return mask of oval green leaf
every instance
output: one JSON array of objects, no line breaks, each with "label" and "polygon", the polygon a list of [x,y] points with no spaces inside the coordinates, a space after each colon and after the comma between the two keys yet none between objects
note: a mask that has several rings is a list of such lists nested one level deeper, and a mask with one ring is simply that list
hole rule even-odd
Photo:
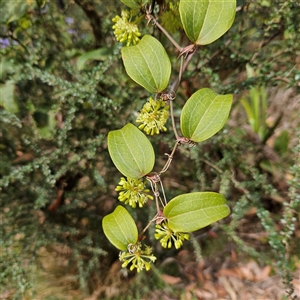
[{"label": "oval green leaf", "polygon": [[136,127],[130,123],[126,125],[121,129],[109,132],[108,137],[108,148],[110,156],[117,169],[125,176],[133,179],[137,179],[142,177],[151,172],[154,166],[155,156],[153,148],[150,142],[146,136]]},{"label": "oval green leaf", "polygon": [[209,138],[219,131],[224,125],[228,118],[232,102],[232,95],[219,95],[210,89],[206,88],[203,88],[194,93],[187,101],[182,110],[180,123],[182,134],[187,138],[195,142],[200,142]]},{"label": "oval green leaf", "polygon": [[117,206],[115,210],[110,214],[105,216],[102,221],[102,225],[104,233],[107,238],[114,246],[120,250],[126,251],[129,244],[136,244],[138,239],[138,230],[136,225],[133,219],[126,209],[121,206]]},{"label": "oval green leaf", "polygon": [[168,85],[171,73],[171,65],[170,60],[162,44],[155,38],[149,35],[145,35],[137,45],[128,47],[122,47],[122,58],[126,71],[130,78],[152,93],[161,93]]},{"label": "oval green leaf", "polygon": [[165,207],[163,212],[165,217],[168,218],[168,224],[171,230],[175,232],[192,232],[204,227],[221,219],[229,215],[230,211],[229,207],[227,206],[225,198],[220,194],[212,192],[197,192],[193,193],[183,194],[172,199]]},{"label": "oval green leaf", "polygon": [[186,34],[193,43],[200,45],[204,45],[212,43],[224,34],[231,26],[234,20],[236,11],[236,0],[181,0],[179,6],[180,17]]}]

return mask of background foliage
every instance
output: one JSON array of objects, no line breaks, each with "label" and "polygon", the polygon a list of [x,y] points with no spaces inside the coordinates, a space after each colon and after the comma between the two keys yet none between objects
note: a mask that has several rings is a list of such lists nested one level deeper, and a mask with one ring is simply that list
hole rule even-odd
[{"label": "background foliage", "polygon": [[[0,149],[1,153],[0,178],[1,195],[0,294],[15,299],[57,299],[46,290],[53,286],[60,286],[56,293],[63,293],[64,289],[76,291],[58,299],[79,299],[97,291],[100,297],[118,296],[124,290],[135,299],[150,292],[148,274],[136,276],[130,291],[125,289],[133,274],[115,272],[118,253],[104,237],[101,226],[102,218],[117,205],[117,196],[114,189],[121,176],[113,166],[108,154],[106,140],[108,132],[122,127],[127,122],[135,122],[136,114],[143,104],[141,100],[148,95],[128,78],[121,63],[120,48],[113,35],[112,20],[124,7],[120,1],[83,0],[65,1],[28,0],[21,3],[2,0],[0,4],[1,15],[0,36],[1,67],[0,71],[1,123]],[[238,12],[232,28],[219,40],[208,46],[203,46],[190,63],[179,90],[177,111],[192,93],[201,87],[210,87],[219,93],[235,93],[235,104],[229,122],[225,129],[210,140],[190,149],[182,148],[176,155],[167,187],[170,197],[186,191],[218,191],[231,201],[232,215],[214,228],[220,239],[226,241],[228,247],[210,249],[203,232],[195,233],[198,260],[201,256],[199,245],[212,256],[221,254],[226,257],[232,248],[252,256],[262,263],[278,261],[278,267],[274,264],[274,271],[280,270],[288,292],[292,294],[290,279],[296,245],[294,237],[298,225],[299,193],[299,104],[293,95],[299,94],[300,64],[300,28],[297,19],[300,13],[300,4],[293,0],[238,1]],[[175,7],[179,2],[168,0],[161,4],[158,19],[182,45],[187,45]],[[258,100],[257,115],[265,131],[263,137],[251,127],[240,101],[242,97],[250,104]],[[239,234],[245,224],[256,224],[249,232],[263,230],[267,232],[267,241],[253,245]],[[173,135],[168,132],[151,139],[164,164],[164,154],[172,146]],[[175,51],[158,30],[150,26],[140,26],[143,34],[152,34],[166,44],[174,65],[178,64]],[[175,256],[175,252],[161,251],[150,283],[161,288],[159,264],[167,257]],[[273,95],[288,88],[292,91],[280,107]],[[117,291],[109,293],[107,287],[113,286],[113,274],[118,274]],[[139,215],[140,222],[148,222],[147,212],[131,212]],[[246,65],[251,66],[253,74],[246,73]],[[134,289],[144,282],[144,290]],[[254,208],[256,213],[249,215],[249,211]],[[287,115],[284,109],[292,106]]]}]

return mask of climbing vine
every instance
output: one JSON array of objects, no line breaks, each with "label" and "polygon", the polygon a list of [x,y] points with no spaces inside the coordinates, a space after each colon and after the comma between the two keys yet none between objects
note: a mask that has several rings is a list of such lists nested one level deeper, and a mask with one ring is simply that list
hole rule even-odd
[{"label": "climbing vine", "polygon": [[[179,249],[185,240],[189,240],[190,233],[228,216],[230,210],[223,195],[213,192],[196,192],[179,195],[170,200],[165,193],[162,176],[166,174],[173,160],[174,154],[179,147],[192,147],[214,135],[221,130],[228,118],[232,102],[232,95],[220,95],[208,88],[199,89],[188,98],[181,110],[180,117],[180,133],[174,115],[173,104],[176,100],[176,93],[187,65],[199,46],[210,44],[227,32],[233,23],[236,9],[236,0],[212,2],[208,0],[196,0],[190,1],[181,0],[177,9],[181,20],[182,26],[190,44],[182,48],[158,21],[155,14],[156,9],[155,2],[123,1],[131,10],[123,10],[120,16],[113,17],[115,38],[126,45],[122,48],[122,58],[125,69],[130,78],[144,88],[151,94],[138,115],[136,122],[141,124],[137,127],[129,123],[119,130],[111,131],[108,135],[108,148],[110,156],[115,166],[124,175],[115,190],[119,192],[119,200],[124,203],[134,208],[143,206],[148,200],[154,200],[156,207],[156,213],[146,227],[139,233],[134,221],[128,212],[124,207],[119,206],[110,214],[103,218],[103,230],[109,241],[120,250],[120,258],[123,267],[130,265],[130,270],[136,269],[139,273],[144,269],[149,270],[156,258],[152,253],[151,247],[143,244],[144,236],[150,225],[155,224],[155,232],[154,237],[159,240],[162,247]],[[170,116],[175,142],[171,152],[166,154],[166,163],[160,171],[153,171],[155,160],[155,153],[150,141],[142,131],[149,135],[159,134],[167,130],[166,122]],[[179,52],[180,65],[177,78],[171,83],[172,65],[169,56],[161,42],[153,36],[146,34],[142,37],[138,27],[142,15],[149,24],[160,29]],[[149,194],[150,190],[146,188],[145,180],[150,183],[152,195]]]}]

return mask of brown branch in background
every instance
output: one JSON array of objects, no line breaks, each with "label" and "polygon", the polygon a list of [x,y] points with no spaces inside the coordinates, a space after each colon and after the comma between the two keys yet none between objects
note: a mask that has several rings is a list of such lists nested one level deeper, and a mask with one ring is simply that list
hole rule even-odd
[{"label": "brown branch in background", "polygon": [[[280,30],[276,32],[273,35],[266,39],[262,40],[260,44],[259,43],[258,47],[254,53],[251,59],[250,58],[250,62],[253,62],[259,54],[261,50],[277,37],[278,35],[282,34],[282,31]],[[268,32],[268,29],[267,30]]]},{"label": "brown branch in background", "polygon": [[27,54],[30,54],[29,50],[27,48],[18,38],[13,35],[13,30],[11,30],[11,27],[7,35],[0,34],[0,37],[4,39],[11,39],[15,41],[25,50]]},{"label": "brown branch in background", "polygon": [[[290,84],[291,82],[288,78],[284,77],[275,77],[274,80],[285,82],[285,83]],[[300,82],[298,82],[297,81],[296,86],[300,87]]]},{"label": "brown branch in background", "polygon": [[65,183],[64,179],[60,179],[62,180],[59,180],[57,186],[57,190],[56,197],[48,207],[48,209],[51,213],[55,213],[58,207],[62,204],[64,196],[64,190],[66,185],[66,181]]},{"label": "brown branch in background", "polygon": [[101,23],[102,24],[100,15],[97,12],[93,2],[88,0],[75,0],[75,1],[82,9],[85,13],[89,20],[92,27],[94,36],[96,41],[96,46],[99,47],[102,43],[103,37],[101,27]]}]

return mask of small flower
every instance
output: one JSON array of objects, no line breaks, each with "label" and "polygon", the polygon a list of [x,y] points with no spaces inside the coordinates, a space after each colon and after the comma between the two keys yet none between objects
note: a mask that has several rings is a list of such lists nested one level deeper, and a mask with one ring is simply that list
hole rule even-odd
[{"label": "small flower", "polygon": [[125,179],[123,176],[120,181],[118,186],[114,189],[120,192],[119,195],[118,199],[126,204],[128,204],[135,209],[138,202],[139,207],[143,207],[143,206],[147,201],[148,199],[153,200],[153,198],[151,195],[147,194],[150,190],[146,188],[145,182],[143,180],[139,179],[133,179],[129,178]]},{"label": "small flower", "polygon": [[124,43],[127,42],[125,46],[130,46],[131,44],[135,45],[140,41],[139,36],[140,38],[141,34],[138,29],[138,26],[128,20],[129,16],[129,12],[124,10],[122,10],[121,15],[121,17],[117,15],[111,20],[116,23],[116,24],[111,27],[114,29],[114,33],[118,42]]},{"label": "small flower", "polygon": [[128,252],[120,252],[119,257],[120,261],[123,262],[122,267],[124,268],[128,266],[131,262],[130,270],[132,271],[136,268],[138,272],[143,271],[141,270],[146,269],[146,271],[149,271],[151,267],[151,263],[155,262],[156,258],[152,253],[152,248],[146,245],[144,250],[142,250],[142,246],[140,242],[136,243],[138,244],[128,246]]},{"label": "small flower", "polygon": [[158,224],[156,226],[155,232],[156,231],[155,235],[154,235],[156,239],[160,239],[160,242],[163,248],[171,248],[173,243],[174,243],[176,249],[178,249],[183,245],[183,241],[185,240],[189,240],[190,236],[188,233],[177,232],[173,232],[168,226],[167,222],[162,222],[164,223]]},{"label": "small flower", "polygon": [[164,126],[168,118],[169,114],[169,105],[164,101],[160,99],[159,100],[155,100],[151,97],[150,96],[148,103],[147,101],[141,110],[139,115],[136,121],[138,123],[142,123],[139,127],[139,129],[143,130],[148,134],[152,135],[157,134],[161,131],[165,131],[168,129]]}]

